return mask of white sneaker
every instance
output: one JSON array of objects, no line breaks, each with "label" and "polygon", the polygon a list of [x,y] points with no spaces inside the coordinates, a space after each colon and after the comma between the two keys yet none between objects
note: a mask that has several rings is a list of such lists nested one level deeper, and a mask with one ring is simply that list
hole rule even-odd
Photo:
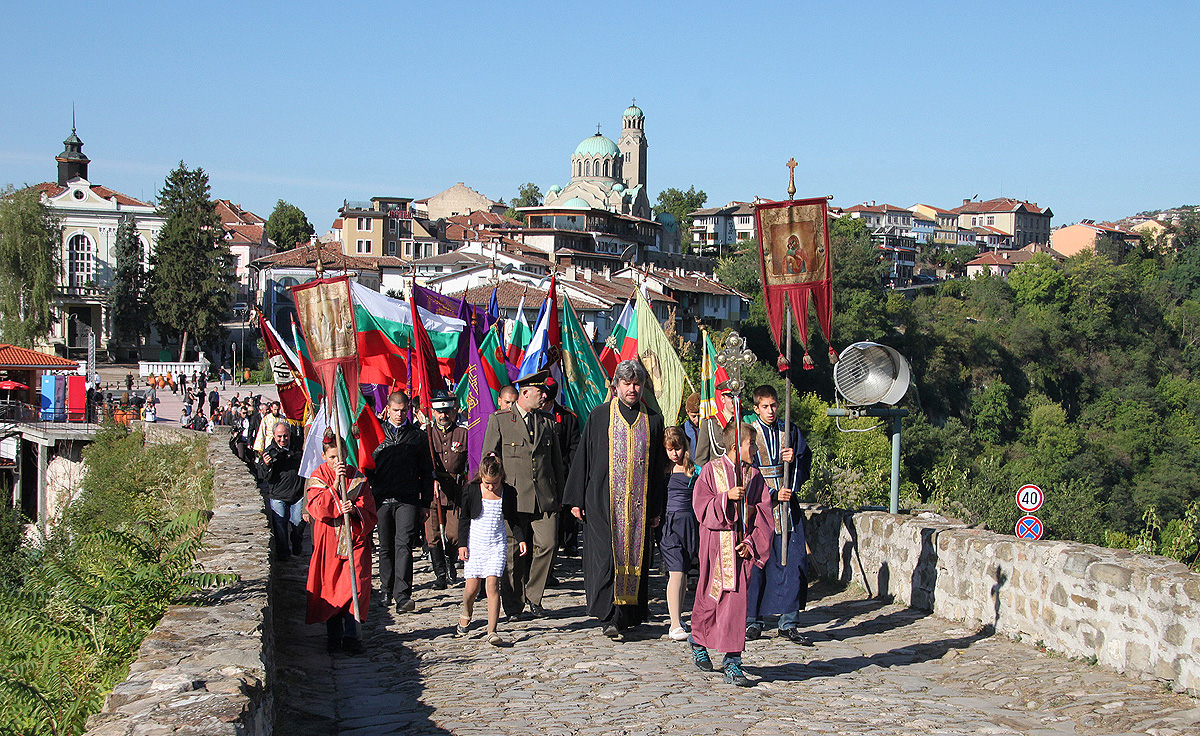
[{"label": "white sneaker", "polygon": [[676,627],[671,629],[668,635],[671,640],[676,641],[686,641],[689,637],[689,633],[682,627]]}]

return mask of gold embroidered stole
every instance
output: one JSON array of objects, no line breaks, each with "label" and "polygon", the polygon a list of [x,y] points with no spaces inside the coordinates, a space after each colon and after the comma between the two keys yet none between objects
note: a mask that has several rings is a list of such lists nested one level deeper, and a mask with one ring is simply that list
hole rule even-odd
[{"label": "gold embroidered stole", "polygon": [[[736,572],[736,554],[734,536],[734,530],[721,530],[716,532],[719,542],[719,556],[709,588],[708,594],[712,600],[718,601],[722,592],[736,590],[737,579]],[[726,457],[721,457],[713,467],[713,472],[717,494],[722,495],[726,494],[731,487],[728,475],[728,469]]]},{"label": "gold embroidered stole", "polygon": [[[769,463],[771,458],[763,434],[760,421],[759,424],[760,431],[756,434],[756,441],[758,449],[760,471],[768,488],[776,493],[782,485],[784,464],[764,466],[764,458]],[[775,534],[781,533],[782,525],[782,519],[779,501],[772,500],[772,509]],[[779,445],[782,449],[782,431],[771,427],[769,431],[776,432],[780,435]]]},{"label": "gold embroidered stole", "polygon": [[640,409],[636,420],[631,427],[622,416],[618,398],[610,401],[609,442],[609,495],[614,567],[613,595],[616,605],[634,605],[638,603],[646,534],[649,460],[650,455],[648,414]]}]

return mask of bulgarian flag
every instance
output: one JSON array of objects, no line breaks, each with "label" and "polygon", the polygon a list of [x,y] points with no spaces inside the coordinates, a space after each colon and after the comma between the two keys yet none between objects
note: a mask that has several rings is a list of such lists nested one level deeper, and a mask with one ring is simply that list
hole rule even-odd
[{"label": "bulgarian flag", "polygon": [[716,350],[707,329],[703,329],[703,353],[701,362],[700,389],[700,414],[701,420],[716,417],[720,426],[724,428],[732,417],[732,412],[727,402],[717,391],[716,387],[729,378],[726,368],[717,364],[716,359]]},{"label": "bulgarian flag", "polygon": [[611,378],[618,363],[622,360],[637,357],[637,323],[634,304],[632,300],[628,300],[599,357],[599,361]]},{"label": "bulgarian flag", "polygon": [[518,305],[516,318],[513,322],[512,333],[508,341],[507,350],[507,359],[510,364],[518,367],[522,362],[523,354],[532,337],[532,332],[524,316],[524,295]]},{"label": "bulgarian flag", "polygon": [[391,298],[355,282],[350,283],[356,326],[361,382],[385,385],[391,387],[403,385],[408,381],[408,352],[413,343],[413,313],[419,314],[438,364],[438,370],[446,377],[452,375],[453,363],[457,353],[459,337],[467,325],[462,319],[434,314],[422,308],[411,306],[407,302]]},{"label": "bulgarian flag", "polygon": [[511,383],[511,373],[503,347],[501,332],[502,326],[498,321],[488,331],[478,351],[481,367],[482,376],[491,393],[493,404],[497,404],[500,390]]},{"label": "bulgarian flag", "polygon": [[297,365],[302,378],[301,385],[305,390],[310,406],[314,408],[320,405],[323,392],[305,340],[303,334],[294,318],[291,322],[298,360]]},{"label": "bulgarian flag", "polygon": [[347,450],[347,464],[362,470],[374,468],[373,453],[383,439],[383,430],[378,420],[368,406],[360,392],[354,391],[352,395],[339,368],[335,385],[335,395],[332,410],[335,414],[330,416],[328,424],[345,442]]}]

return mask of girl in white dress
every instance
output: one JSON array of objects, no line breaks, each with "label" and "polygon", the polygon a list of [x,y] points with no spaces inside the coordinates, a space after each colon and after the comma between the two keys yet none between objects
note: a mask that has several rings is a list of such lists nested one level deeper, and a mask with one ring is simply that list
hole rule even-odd
[{"label": "girl in white dress", "polygon": [[504,473],[501,463],[495,455],[490,454],[481,459],[477,478],[463,489],[459,523],[459,557],[464,563],[465,584],[461,614],[456,631],[461,636],[466,635],[471,621],[473,605],[479,591],[481,580],[485,583],[488,605],[487,642],[497,647],[505,643],[496,631],[501,604],[498,578],[505,572],[507,552],[507,538],[506,521],[508,521],[518,545],[518,554],[524,556],[527,551],[527,543],[521,536],[521,524],[511,524],[516,517],[516,492],[513,487],[504,483]]}]

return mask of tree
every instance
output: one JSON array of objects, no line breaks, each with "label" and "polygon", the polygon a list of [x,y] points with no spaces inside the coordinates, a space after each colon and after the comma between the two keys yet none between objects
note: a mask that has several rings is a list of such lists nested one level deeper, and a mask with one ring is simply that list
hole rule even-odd
[{"label": "tree", "polygon": [[[508,218],[522,222],[527,222],[526,216],[516,210],[517,208],[524,207],[531,207],[540,206],[542,203],[543,196],[538,186],[530,181],[520,186],[518,195],[513,201],[504,214]],[[504,204],[502,199],[499,204]]]},{"label": "tree", "polygon": [[17,191],[10,185],[0,192],[0,316],[0,333],[6,341],[31,347],[35,339],[45,336],[55,320],[51,305],[57,289],[60,270],[61,227],[59,221],[41,200],[41,193],[32,186]]},{"label": "tree", "polygon": [[201,344],[210,344],[222,335],[221,319],[226,312],[233,292],[234,264],[232,256],[224,240],[220,221],[210,198],[207,174],[200,167],[190,171],[182,161],[169,175],[159,195],[157,213],[166,219],[151,261],[149,300],[153,322],[166,339],[180,337],[180,360],[184,360],[189,336]]},{"label": "tree", "polygon": [[513,201],[511,206],[514,208],[540,206],[542,203],[543,196],[538,186],[531,181],[520,186],[517,197]]},{"label": "tree", "polygon": [[686,192],[675,188],[668,188],[660,192],[657,197],[657,205],[652,209],[656,215],[665,212],[672,215],[678,224],[680,234],[690,233],[692,222],[690,213],[704,206],[707,200],[707,195],[703,190],[697,191],[693,185]]},{"label": "tree", "polygon": [[267,221],[265,228],[266,235],[275,243],[278,251],[284,251],[292,249],[301,243],[307,244],[314,232],[313,227],[302,210],[295,206],[281,199],[277,203]]},{"label": "tree", "polygon": [[122,218],[118,228],[114,245],[114,258],[115,264],[112,284],[108,296],[108,304],[112,320],[112,340],[114,344],[124,343],[139,344],[141,336],[148,331],[145,300],[146,276],[144,268],[144,254],[135,219],[131,214]]}]

